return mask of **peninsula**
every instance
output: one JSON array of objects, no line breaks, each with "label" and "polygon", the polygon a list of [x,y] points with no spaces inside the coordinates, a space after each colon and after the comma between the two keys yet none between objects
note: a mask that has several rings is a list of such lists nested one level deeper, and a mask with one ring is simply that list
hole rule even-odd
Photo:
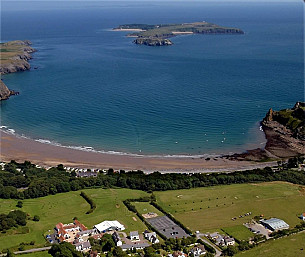
[{"label": "peninsula", "polygon": [[[30,70],[30,65],[28,61],[32,58],[31,53],[37,51],[31,47],[31,42],[27,40],[21,41],[20,39],[15,41],[10,41],[5,43],[1,43],[0,46],[1,55],[0,62],[0,75],[21,71]],[[16,94],[16,92],[9,90],[1,79],[0,86],[0,100],[4,100],[8,99],[10,95]]]},{"label": "peninsula", "polygon": [[159,46],[172,45],[173,43],[168,38],[174,37],[178,35],[197,34],[245,34],[241,29],[221,26],[207,22],[203,21],[201,22],[188,23],[178,24],[160,24],[156,25],[140,24],[127,24],[121,25],[112,30],[119,31],[127,31],[134,32],[127,35],[129,37],[133,37],[137,38],[133,41],[136,44],[141,44],[149,46]]}]

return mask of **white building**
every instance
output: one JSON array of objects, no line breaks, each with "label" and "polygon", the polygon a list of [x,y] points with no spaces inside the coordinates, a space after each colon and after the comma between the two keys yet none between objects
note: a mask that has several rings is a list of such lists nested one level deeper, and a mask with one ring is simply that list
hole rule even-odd
[{"label": "white building", "polygon": [[138,231],[131,231],[130,234],[130,238],[132,241],[136,241],[140,240]]},{"label": "white building", "polygon": [[224,237],[224,241],[226,246],[232,245],[231,246],[235,245],[235,241],[234,238],[228,237]]},{"label": "white building", "polygon": [[197,246],[191,249],[190,251],[191,255],[192,253],[194,257],[198,257],[202,255],[206,254],[206,251],[204,246],[202,245],[198,245],[200,246]]},{"label": "white building", "polygon": [[145,239],[146,239],[152,243],[154,244],[159,243],[159,239],[158,239],[156,234],[155,232],[151,232],[145,231],[144,234]]},{"label": "white building", "polygon": [[125,230],[125,229],[124,225],[123,225],[116,220],[112,221],[104,221],[94,226],[99,232],[100,233],[105,233],[105,232],[114,230],[119,231]]},{"label": "white building", "polygon": [[301,218],[304,222],[305,220],[305,213],[302,213],[300,217],[300,220]]}]

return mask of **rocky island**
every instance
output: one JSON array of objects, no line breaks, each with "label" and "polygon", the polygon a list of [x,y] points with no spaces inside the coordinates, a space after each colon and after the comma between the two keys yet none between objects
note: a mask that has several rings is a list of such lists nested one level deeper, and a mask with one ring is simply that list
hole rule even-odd
[{"label": "rocky island", "polygon": [[[15,41],[10,41],[5,43],[1,43],[0,46],[1,55],[0,64],[0,75],[21,71],[29,70],[31,66],[28,61],[32,58],[31,53],[37,51],[31,47],[31,42],[27,40],[22,41],[20,40]],[[0,86],[0,100],[5,100],[9,98],[9,96],[16,94],[16,92],[9,90],[1,79]]]},{"label": "rocky island", "polygon": [[160,24],[156,25],[140,24],[129,24],[121,25],[112,30],[119,31],[130,31],[134,32],[127,35],[129,37],[137,37],[133,42],[136,44],[151,46],[161,46],[170,45],[174,44],[167,38],[173,37],[178,35],[197,34],[245,34],[241,29],[220,26],[215,24],[203,21],[204,22],[200,22],[177,24]]}]

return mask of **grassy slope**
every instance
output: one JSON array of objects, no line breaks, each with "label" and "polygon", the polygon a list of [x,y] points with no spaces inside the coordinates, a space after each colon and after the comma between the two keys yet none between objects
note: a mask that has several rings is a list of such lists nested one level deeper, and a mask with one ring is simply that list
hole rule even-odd
[{"label": "grassy slope", "polygon": [[[304,211],[305,194],[299,191],[300,186],[281,182],[275,182],[271,183],[247,184],[220,186],[205,188],[199,188],[187,190],[179,190],[163,192],[156,192],[158,202],[161,206],[171,213],[179,220],[194,231],[199,230],[203,232],[213,232],[220,228],[233,227],[237,225],[241,225],[251,219],[254,215],[264,214],[266,218],[271,217],[276,217],[285,220],[290,226],[294,226],[301,221],[296,216]],[[232,221],[231,218],[251,211],[252,215]]]},{"label": "grassy slope", "polygon": [[3,64],[10,63],[13,61],[10,59],[18,55],[22,55],[23,54],[23,50],[25,47],[25,45],[20,45],[19,42],[21,41],[11,41],[9,42],[0,44],[0,53],[1,51],[0,58],[0,62]]},{"label": "grassy slope", "polygon": [[[37,215],[41,218],[39,222],[28,221],[28,226],[31,232],[27,234],[22,234],[10,235],[0,234],[0,250],[5,248],[17,246],[20,242],[29,242],[34,240],[38,246],[45,243],[43,235],[46,232],[53,229],[56,223],[60,222],[67,223],[72,222],[73,217],[77,217],[81,222],[89,228],[102,221],[108,219],[112,220],[117,219],[125,225],[127,231],[134,230],[145,231],[145,226],[140,220],[135,221],[133,218],[135,215],[127,210],[122,201],[128,198],[135,198],[147,195],[142,191],[123,189],[88,189],[84,191],[94,200],[97,206],[96,210],[91,214],[87,215],[86,212],[90,207],[88,203],[79,195],[81,191],[60,194],[34,199],[28,199],[23,201],[23,206],[22,210],[28,213],[32,216]],[[6,213],[11,210],[16,209],[16,205],[17,201],[0,199],[0,213]]]},{"label": "grassy slope", "polygon": [[276,256],[277,257],[305,257],[305,232],[289,236],[290,237],[282,238],[277,240],[269,241],[266,243],[260,245],[248,251],[240,253],[233,256],[240,257],[258,257],[256,256],[272,257]]}]

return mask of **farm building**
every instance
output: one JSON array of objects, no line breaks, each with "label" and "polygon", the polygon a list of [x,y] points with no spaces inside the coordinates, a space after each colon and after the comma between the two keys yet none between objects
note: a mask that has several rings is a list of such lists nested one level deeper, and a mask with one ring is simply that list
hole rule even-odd
[{"label": "farm building", "polygon": [[115,230],[120,231],[125,230],[125,229],[124,225],[123,225],[116,220],[112,221],[104,221],[94,226],[99,232],[100,233]]},{"label": "farm building", "polygon": [[304,222],[305,220],[305,213],[302,213],[300,217],[300,220],[301,218]]},{"label": "farm building", "polygon": [[285,229],[289,229],[289,225],[287,223],[280,219],[276,218],[272,218],[267,220],[262,220],[261,223],[263,225],[267,228],[273,231],[276,231]]}]

